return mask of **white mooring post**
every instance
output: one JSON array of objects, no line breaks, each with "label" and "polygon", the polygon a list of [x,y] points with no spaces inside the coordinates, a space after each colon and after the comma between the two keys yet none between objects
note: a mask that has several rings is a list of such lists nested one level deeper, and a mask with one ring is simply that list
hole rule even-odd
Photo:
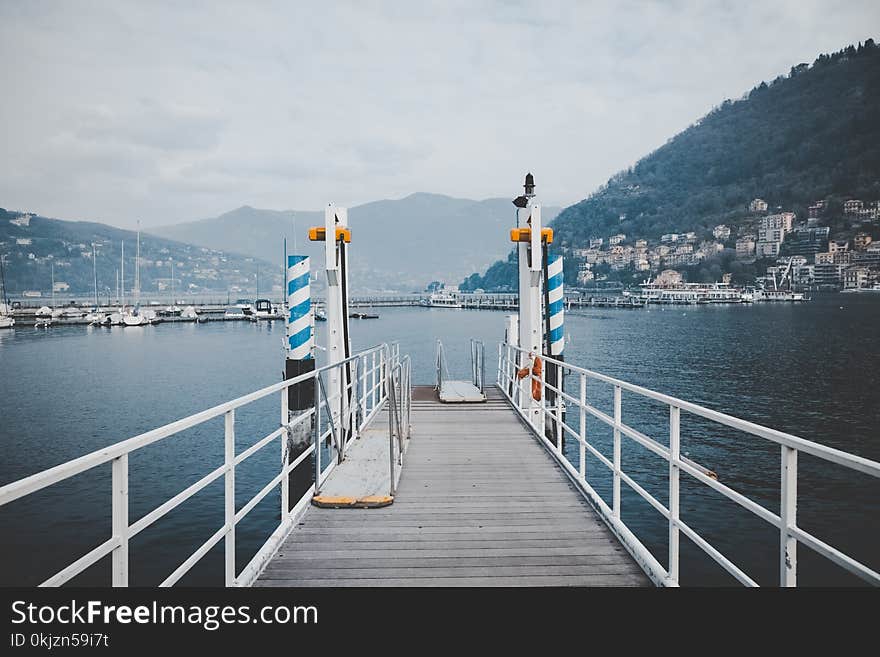
[{"label": "white mooring post", "polygon": [[[347,209],[330,204],[325,210],[325,220],[324,233],[327,282],[327,346],[328,366],[344,360],[349,352],[347,325],[348,319],[347,296],[348,283],[347,276],[347,268],[343,262],[346,239],[338,237],[337,230],[348,231]],[[348,398],[346,394],[341,394],[347,385],[346,368],[338,367],[329,370],[327,392],[330,397],[339,396],[330,403],[331,420],[340,431],[338,435],[344,436],[343,420],[347,415]]]},{"label": "white mooring post", "polygon": [[[524,204],[517,211],[517,241],[519,276],[519,345],[524,351],[518,360],[520,368],[531,367],[528,356],[529,352],[539,357],[542,351],[542,323],[541,300],[543,266],[542,257],[542,237],[541,206],[534,197],[534,185],[532,175],[528,174],[526,178]],[[531,393],[532,380],[529,376],[521,379],[521,408],[534,427],[539,428],[541,424],[541,403],[534,399]]]}]

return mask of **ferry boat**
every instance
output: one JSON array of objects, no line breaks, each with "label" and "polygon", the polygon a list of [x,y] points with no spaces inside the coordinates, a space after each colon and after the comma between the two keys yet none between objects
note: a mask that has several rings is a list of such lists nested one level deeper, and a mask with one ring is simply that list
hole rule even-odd
[{"label": "ferry boat", "polygon": [[776,301],[795,302],[808,300],[808,299],[803,292],[796,292],[789,290],[761,290],[761,301]]},{"label": "ferry boat", "polygon": [[729,303],[744,303],[742,290],[723,283],[704,284],[700,283],[683,283],[671,285],[660,284],[649,280],[641,284],[641,291],[639,298],[646,303],[663,304],[706,304]]},{"label": "ferry boat", "polygon": [[462,308],[462,303],[457,292],[437,292],[431,294],[424,305],[428,307],[447,308]]}]

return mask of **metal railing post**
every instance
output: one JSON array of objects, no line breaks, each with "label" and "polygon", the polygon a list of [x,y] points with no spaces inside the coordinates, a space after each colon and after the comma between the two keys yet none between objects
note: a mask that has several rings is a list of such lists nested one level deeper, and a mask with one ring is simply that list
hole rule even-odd
[{"label": "metal railing post", "polygon": [[128,488],[128,453],[115,458],[112,462],[112,532],[114,537],[121,542],[112,552],[112,587],[128,587],[129,547],[129,511]]},{"label": "metal railing post", "polygon": [[484,346],[482,342],[480,342],[480,356],[481,360],[480,373],[480,391],[483,392],[484,390],[485,364],[485,350]]},{"label": "metal railing post", "polygon": [[225,586],[234,586],[236,577],[235,521],[235,455],[234,410],[230,410],[225,413],[225,464],[226,468],[225,477]]},{"label": "metal railing post", "polygon": [[670,406],[669,443],[669,533],[668,544],[669,549],[668,562],[668,578],[677,584],[679,578],[679,529],[678,525],[680,510],[679,498],[680,452],[680,409],[675,406]]},{"label": "metal railing post", "polygon": [[797,586],[797,539],[790,534],[790,529],[796,527],[797,495],[797,449],[782,444],[781,449],[781,492],[780,515],[781,524],[780,535],[780,586],[787,587]]},{"label": "metal railing post", "polygon": [[546,376],[547,366],[545,362],[541,369],[541,372],[539,377],[540,385],[540,402],[539,406],[540,410],[540,428],[541,436],[546,438],[546,411],[547,407],[546,402]]},{"label": "metal railing post", "polygon": [[500,387],[502,384],[502,353],[503,347],[501,343],[499,343],[498,348],[498,364],[496,376],[496,384]]},{"label": "metal railing post", "polygon": [[587,412],[585,408],[586,404],[586,387],[587,383],[585,374],[580,373],[580,396],[579,419],[579,434],[580,438],[579,449],[579,475],[582,480],[586,481],[586,465],[585,461],[586,455],[586,416]]},{"label": "metal railing post", "polygon": [[318,495],[320,491],[321,463],[321,422],[320,389],[319,383],[320,381],[320,374],[316,374],[315,378],[314,393],[314,409],[315,407],[313,434],[314,452],[314,463],[315,467],[314,478],[314,494]]},{"label": "metal railing post", "polygon": [[615,518],[620,518],[621,494],[620,488],[621,478],[621,432],[620,428],[622,423],[622,405],[621,390],[620,386],[615,385],[613,398],[614,416],[613,439],[613,514]]},{"label": "metal railing post", "polygon": [[[287,515],[289,506],[289,476],[282,476],[280,489],[281,503],[281,517],[282,519]],[[281,390],[281,423],[282,427],[286,426],[290,421],[289,412],[288,387]],[[281,468],[283,473],[287,465],[288,451],[288,440],[289,436],[287,431],[282,433],[280,440],[281,444]]]},{"label": "metal railing post", "polygon": [[411,418],[412,396],[412,388],[411,379],[412,361],[408,359],[407,364],[407,438],[411,438]]},{"label": "metal railing post", "polygon": [[360,430],[368,414],[366,401],[367,395],[367,364],[366,357],[359,357],[359,370],[361,378],[360,383],[360,398],[359,402],[361,411],[361,426],[359,426],[359,436],[360,434]]},{"label": "metal railing post", "polygon": [[556,426],[557,442],[559,449],[559,453],[563,454],[563,447],[565,432],[562,426],[563,420],[563,398],[562,393],[564,385],[564,374],[562,365],[555,368],[556,374],[556,379],[555,384],[558,391],[556,394]]},{"label": "metal railing post", "polygon": [[[390,396],[387,404],[386,404],[388,416],[389,442],[390,483],[390,495],[393,497],[395,493],[395,464],[393,415],[394,411]],[[385,380],[386,389],[390,392],[391,388],[390,381]],[[386,376],[391,376],[390,367],[386,372]]]},{"label": "metal railing post", "polygon": [[360,410],[359,399],[359,373],[358,369],[359,359],[356,359],[351,362],[354,369],[350,384],[349,405],[349,441],[359,436],[359,430],[358,415]]}]

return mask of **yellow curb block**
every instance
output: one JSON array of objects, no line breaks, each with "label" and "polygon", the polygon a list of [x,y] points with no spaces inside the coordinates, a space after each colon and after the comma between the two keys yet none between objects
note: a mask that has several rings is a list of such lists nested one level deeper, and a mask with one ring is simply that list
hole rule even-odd
[{"label": "yellow curb block", "polygon": [[394,498],[391,496],[368,496],[359,498],[340,496],[319,496],[313,496],[311,501],[313,505],[322,508],[379,508],[391,505]]}]

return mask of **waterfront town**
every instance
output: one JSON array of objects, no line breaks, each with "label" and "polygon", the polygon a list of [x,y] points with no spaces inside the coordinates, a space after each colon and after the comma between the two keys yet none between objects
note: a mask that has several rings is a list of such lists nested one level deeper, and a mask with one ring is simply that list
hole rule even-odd
[{"label": "waterfront town", "polygon": [[[766,288],[774,288],[783,284],[793,290],[847,290],[876,289],[880,281],[880,241],[874,239],[880,229],[880,201],[847,200],[842,207],[844,230],[833,232],[831,226],[825,224],[830,214],[827,202],[822,199],[810,205],[805,219],[779,207],[772,212],[767,201],[756,197],[748,204],[748,217],[737,226],[716,225],[702,235],[695,232],[663,234],[659,240],[633,239],[622,233],[591,238],[586,248],[568,248],[565,256],[576,259],[578,285],[585,287],[597,286],[625,271],[648,278],[661,285],[677,285],[683,280],[678,271],[718,258],[727,251],[738,264],[757,266],[756,285]],[[723,274],[724,282],[730,283],[730,271]]]}]

